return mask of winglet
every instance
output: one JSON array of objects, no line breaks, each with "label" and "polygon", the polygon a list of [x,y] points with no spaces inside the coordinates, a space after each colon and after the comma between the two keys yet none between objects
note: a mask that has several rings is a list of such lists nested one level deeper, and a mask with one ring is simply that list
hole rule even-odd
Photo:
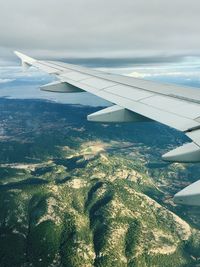
[{"label": "winglet", "polygon": [[14,51],[14,52],[21,60],[23,69],[25,70],[31,66],[31,64],[32,66],[35,61],[36,63],[36,60],[35,59],[25,55],[17,51]]}]

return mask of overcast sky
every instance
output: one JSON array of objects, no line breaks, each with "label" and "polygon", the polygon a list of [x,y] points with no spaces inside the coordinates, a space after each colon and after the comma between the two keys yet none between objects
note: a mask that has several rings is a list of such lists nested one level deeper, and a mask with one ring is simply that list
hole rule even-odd
[{"label": "overcast sky", "polygon": [[12,53],[13,50],[19,50],[33,56],[47,58],[80,58],[136,58],[140,59],[144,58],[155,59],[166,58],[166,60],[171,60],[180,56],[200,56],[200,0],[194,0],[107,0],[17,0],[0,0],[0,60],[14,60]]}]

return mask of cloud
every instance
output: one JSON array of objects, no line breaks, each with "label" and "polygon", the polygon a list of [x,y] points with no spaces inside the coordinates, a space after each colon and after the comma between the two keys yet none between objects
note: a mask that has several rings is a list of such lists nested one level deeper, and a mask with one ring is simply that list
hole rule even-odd
[{"label": "cloud", "polygon": [[200,55],[200,39],[199,30],[200,18],[199,14],[200,8],[200,2],[195,0],[170,0],[166,1],[154,0],[150,1],[142,0],[125,0],[121,1],[111,0],[103,0],[99,1],[95,0],[45,0],[41,1],[37,0],[20,0],[16,1],[10,0],[0,0],[0,26],[1,38],[0,57],[5,60],[14,59],[11,51],[17,49],[28,53],[34,56],[50,58],[117,58],[136,59],[148,58],[152,60],[155,58],[163,58],[164,61],[175,56],[196,55]]},{"label": "cloud", "polygon": [[0,84],[7,83],[14,81],[14,79],[4,79],[0,78]]},{"label": "cloud", "polygon": [[143,78],[154,77],[165,76],[169,78],[170,77],[189,77],[200,77],[200,70],[198,71],[186,71],[188,70],[182,71],[163,71],[165,70],[161,71],[157,70],[158,71],[140,72],[135,71],[133,72],[128,74],[127,76],[133,77],[136,78]]}]

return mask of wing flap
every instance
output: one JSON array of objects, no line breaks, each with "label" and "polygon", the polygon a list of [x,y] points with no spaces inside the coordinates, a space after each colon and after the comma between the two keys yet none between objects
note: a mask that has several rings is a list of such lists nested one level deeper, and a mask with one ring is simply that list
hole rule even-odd
[{"label": "wing flap", "polygon": [[180,99],[176,99],[171,97],[158,95],[153,95],[155,96],[145,99],[141,100],[141,102],[148,105],[156,108],[160,110],[164,110],[181,116],[187,118],[191,119],[195,119],[200,116],[200,108],[199,104],[194,103],[190,103],[186,101]]},{"label": "wing flap", "polygon": [[90,77],[90,79],[83,80],[82,83],[86,85],[88,85],[96,89],[101,90],[107,88],[109,88],[118,84],[115,83],[104,79],[94,77]]},{"label": "wing flap", "polygon": [[140,90],[133,87],[132,87],[125,85],[119,84],[115,86],[110,88],[110,87],[104,90],[106,92],[111,93],[115,95],[121,96],[123,91],[123,96],[136,101],[144,99],[154,95],[153,93],[145,91],[146,90]]},{"label": "wing flap", "polygon": [[72,71],[68,71],[70,72],[66,72],[61,75],[61,77],[70,79],[74,81],[82,81],[86,79],[90,79],[92,77],[89,75],[78,72]]}]

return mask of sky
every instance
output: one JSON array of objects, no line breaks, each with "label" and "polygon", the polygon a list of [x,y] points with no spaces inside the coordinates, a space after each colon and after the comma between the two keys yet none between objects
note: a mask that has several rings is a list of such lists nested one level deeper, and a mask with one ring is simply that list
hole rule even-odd
[{"label": "sky", "polygon": [[104,105],[108,104],[98,98],[84,94],[59,95],[40,91],[38,86],[52,81],[51,77],[33,69],[25,73],[18,67],[20,63],[18,58],[12,52],[17,50],[39,59],[53,59],[65,61],[69,63],[80,64],[92,67],[97,67],[103,70],[120,74],[130,75],[136,77],[200,87],[200,34],[199,30],[200,20],[200,0],[170,0],[166,1],[158,0],[116,0],[33,0],[0,0],[0,97],[5,96],[23,98],[41,98],[68,103],[77,103],[97,105]]},{"label": "sky", "polygon": [[3,64],[8,61],[15,61],[12,50],[18,50],[40,58],[74,59],[90,59],[104,58],[108,60],[103,62],[104,65],[109,62],[118,63],[118,59],[125,63],[130,61],[138,63],[143,62],[166,62],[181,61],[183,57],[200,56],[200,34],[199,30],[200,20],[200,1],[196,0],[169,0],[165,1],[157,0],[116,0],[39,0],[0,0],[0,63]]}]

